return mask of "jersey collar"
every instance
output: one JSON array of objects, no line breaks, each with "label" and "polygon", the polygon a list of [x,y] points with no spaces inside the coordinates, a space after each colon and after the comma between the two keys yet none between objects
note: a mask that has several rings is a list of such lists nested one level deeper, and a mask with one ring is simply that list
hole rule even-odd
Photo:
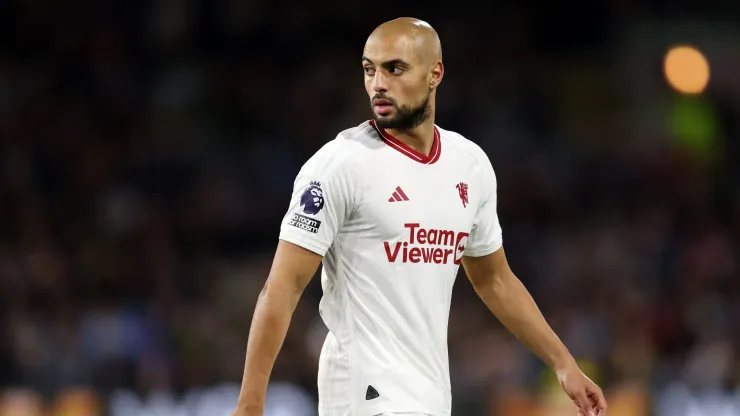
[{"label": "jersey collar", "polygon": [[426,164],[433,164],[440,158],[441,150],[441,145],[440,134],[437,127],[434,125],[434,141],[429,155],[425,155],[417,151],[396,138],[383,129],[377,126],[374,120],[370,120],[370,124],[377,130],[380,136],[387,145],[419,163]]}]

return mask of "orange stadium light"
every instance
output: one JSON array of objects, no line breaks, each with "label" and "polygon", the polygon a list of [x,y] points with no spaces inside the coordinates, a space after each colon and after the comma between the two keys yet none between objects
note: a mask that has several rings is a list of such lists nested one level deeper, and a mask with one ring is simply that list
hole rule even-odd
[{"label": "orange stadium light", "polygon": [[677,91],[684,94],[701,94],[706,88],[710,78],[710,68],[708,60],[701,51],[694,47],[690,46],[677,46],[670,48],[665,57],[664,64],[664,70],[666,78],[671,87]]}]

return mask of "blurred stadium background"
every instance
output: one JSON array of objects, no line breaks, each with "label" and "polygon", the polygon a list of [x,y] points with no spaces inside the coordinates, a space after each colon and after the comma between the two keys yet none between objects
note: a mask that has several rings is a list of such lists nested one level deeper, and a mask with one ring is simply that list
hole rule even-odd
[{"label": "blurred stadium background", "polygon": [[[0,0],[0,416],[223,416],[233,408],[241,378],[246,339],[256,297],[266,277],[295,174],[306,159],[337,132],[369,118],[369,104],[362,85],[360,53],[373,27],[396,16],[415,16],[429,21],[441,35],[447,72],[438,97],[438,124],[466,135],[486,150],[498,174],[500,214],[509,261],[586,371],[607,390],[612,416],[740,416],[740,31],[740,2],[726,0],[684,1],[633,0],[497,3],[397,1],[382,2],[227,0]],[[574,411],[548,371],[493,319],[461,275],[454,294],[449,343],[456,416],[574,416]],[[316,361],[325,330],[316,312],[321,288],[314,279],[301,302],[274,372],[266,416],[315,416]]]}]

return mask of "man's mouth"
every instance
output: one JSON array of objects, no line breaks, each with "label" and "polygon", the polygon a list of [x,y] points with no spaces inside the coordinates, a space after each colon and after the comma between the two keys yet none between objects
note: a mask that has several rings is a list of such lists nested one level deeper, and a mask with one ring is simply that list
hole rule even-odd
[{"label": "man's mouth", "polygon": [[383,99],[379,99],[373,101],[374,108],[377,114],[382,115],[384,115],[389,114],[393,107],[392,103],[388,100]]}]

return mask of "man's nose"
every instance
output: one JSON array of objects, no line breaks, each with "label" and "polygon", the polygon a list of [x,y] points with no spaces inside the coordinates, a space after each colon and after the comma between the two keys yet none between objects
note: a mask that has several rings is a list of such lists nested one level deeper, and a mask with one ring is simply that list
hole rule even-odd
[{"label": "man's nose", "polygon": [[376,92],[386,92],[388,89],[387,75],[382,72],[384,71],[376,71],[373,80],[373,90]]}]

